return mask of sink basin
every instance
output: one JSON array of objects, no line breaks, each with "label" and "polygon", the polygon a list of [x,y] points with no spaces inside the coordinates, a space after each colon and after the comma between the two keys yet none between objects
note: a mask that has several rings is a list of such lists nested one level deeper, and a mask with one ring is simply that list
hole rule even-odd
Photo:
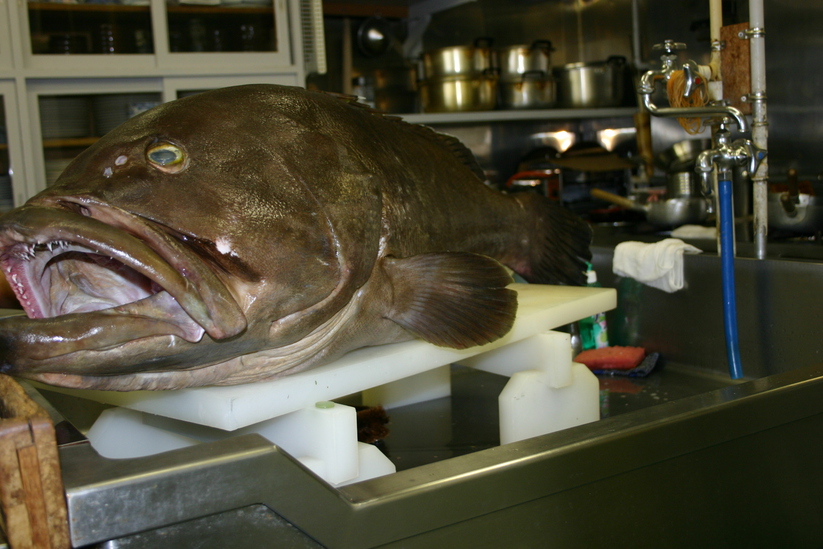
[{"label": "sink basin", "polygon": [[102,458],[85,442],[61,446],[60,455],[75,544],[108,541],[107,547],[180,547],[202,538],[218,545],[360,548],[369,547],[700,547],[708,542],[719,547],[817,547],[820,541],[820,495],[823,491],[823,381],[818,296],[823,295],[823,264],[814,261],[736,260],[743,381],[728,379],[721,314],[720,259],[710,252],[685,258],[686,288],[671,295],[611,274],[612,247],[595,245],[593,263],[604,286],[618,288],[618,308],[608,313],[611,344],[638,345],[661,355],[657,368],[645,379],[600,377],[602,420],[511,444],[498,445],[496,397],[507,378],[458,366],[452,367],[452,396],[389,411],[391,434],[381,447],[397,466],[398,473],[333,489],[260,435],[248,435],[142,458],[115,460]]}]

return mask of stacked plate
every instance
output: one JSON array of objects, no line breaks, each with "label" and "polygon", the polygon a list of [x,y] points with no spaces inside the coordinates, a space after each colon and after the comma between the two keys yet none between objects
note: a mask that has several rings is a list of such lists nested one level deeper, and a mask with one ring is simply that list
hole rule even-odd
[{"label": "stacked plate", "polygon": [[145,94],[122,94],[98,95],[93,98],[93,106],[96,134],[101,136],[107,133],[135,115],[159,104],[159,94],[153,93]]},{"label": "stacked plate", "polygon": [[10,210],[14,207],[13,198],[13,194],[10,175],[0,175],[0,212],[5,212]]},{"label": "stacked plate", "polygon": [[72,160],[74,158],[58,158],[58,159],[45,160],[46,180],[48,186],[53,184]]},{"label": "stacked plate", "polygon": [[40,96],[39,101],[42,137],[46,139],[60,139],[90,136],[90,106],[89,99],[84,96]]}]

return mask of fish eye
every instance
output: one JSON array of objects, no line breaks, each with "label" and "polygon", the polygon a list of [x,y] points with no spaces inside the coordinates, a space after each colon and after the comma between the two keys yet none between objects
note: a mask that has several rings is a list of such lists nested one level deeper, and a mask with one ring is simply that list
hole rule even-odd
[{"label": "fish eye", "polygon": [[148,161],[155,167],[167,173],[177,173],[183,171],[188,165],[188,158],[184,150],[174,144],[166,142],[161,142],[150,146],[146,153]]}]

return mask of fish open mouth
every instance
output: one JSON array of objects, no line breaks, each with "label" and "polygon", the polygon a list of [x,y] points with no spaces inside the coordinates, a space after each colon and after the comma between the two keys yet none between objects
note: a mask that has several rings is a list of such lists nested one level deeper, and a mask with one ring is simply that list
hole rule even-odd
[{"label": "fish open mouth", "polygon": [[27,323],[16,331],[23,334],[14,345],[29,345],[26,356],[45,359],[77,350],[105,349],[141,338],[162,335],[174,335],[192,343],[199,342],[205,333],[214,339],[223,339],[241,333],[246,327],[245,317],[230,292],[203,260],[181,242],[156,225],[112,206],[92,202],[49,199],[57,207],[32,205],[17,209],[3,217],[0,227],[0,266],[30,320],[15,318],[14,323]]},{"label": "fish open mouth", "polygon": [[204,328],[192,320],[166,290],[155,281],[122,262],[80,245],[66,241],[50,241],[44,244],[30,245],[18,243],[2,262],[13,289],[28,316],[33,319],[58,317],[70,314],[115,309],[125,312],[128,304],[128,314],[156,318],[174,327],[173,332],[187,341],[196,342],[202,338]]}]

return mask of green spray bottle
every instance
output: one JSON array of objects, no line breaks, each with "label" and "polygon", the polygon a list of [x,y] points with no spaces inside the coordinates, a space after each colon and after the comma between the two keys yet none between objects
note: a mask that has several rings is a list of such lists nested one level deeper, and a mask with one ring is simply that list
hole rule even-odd
[{"label": "green spray bottle", "polygon": [[[589,317],[579,320],[580,330],[580,336],[583,350],[600,348],[609,346],[606,316],[603,311]],[[587,263],[587,287],[601,287],[601,285],[597,280],[597,275],[590,263]]]}]

